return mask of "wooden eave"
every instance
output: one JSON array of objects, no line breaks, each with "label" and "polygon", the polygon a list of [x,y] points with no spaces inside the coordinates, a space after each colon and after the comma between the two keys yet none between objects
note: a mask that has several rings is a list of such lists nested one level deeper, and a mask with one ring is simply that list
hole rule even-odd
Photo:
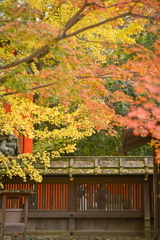
[{"label": "wooden eave", "polygon": [[42,175],[68,175],[71,177],[75,175],[145,175],[146,177],[151,174],[153,174],[153,157],[147,156],[149,157],[144,157],[116,156],[99,156],[79,157],[70,156],[66,157],[63,157],[55,159],[51,159],[50,166],[49,168],[44,171],[43,169],[40,169],[40,165],[38,168]]},{"label": "wooden eave", "polygon": [[122,139],[122,152],[125,153],[134,149],[142,146],[145,145],[151,141],[151,137],[150,135],[146,137],[136,136],[133,134],[133,130],[135,129],[132,128],[128,128],[130,129],[125,129],[123,130]]},{"label": "wooden eave", "polygon": [[28,197],[32,194],[37,193],[37,191],[29,190],[16,190],[10,189],[8,190],[0,190],[0,200],[4,195],[8,198],[6,199],[16,198],[24,196],[24,197]]}]

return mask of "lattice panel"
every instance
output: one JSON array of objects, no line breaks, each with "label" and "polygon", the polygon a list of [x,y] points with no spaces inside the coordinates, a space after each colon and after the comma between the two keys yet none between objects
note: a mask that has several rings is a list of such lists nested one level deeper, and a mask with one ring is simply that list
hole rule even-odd
[{"label": "lattice panel", "polygon": [[83,183],[85,184],[77,184],[77,210],[107,210],[105,211],[111,210],[109,211],[118,210],[128,210],[141,211],[141,200],[142,188],[141,184],[137,183],[137,184],[133,183],[127,184],[129,183],[101,184],[87,184]]},{"label": "lattice panel", "polygon": [[[36,194],[31,195],[31,197],[29,197],[28,203],[28,207],[29,209],[46,210],[67,210],[68,208],[68,199],[67,201],[68,195],[68,184],[5,184],[5,189],[20,189],[20,190],[24,189],[29,190],[29,189],[38,190]],[[13,208],[15,205],[15,208],[23,208],[24,201],[24,197],[23,197],[18,198],[15,203],[14,200],[10,199],[10,201],[8,198],[6,208]]]}]

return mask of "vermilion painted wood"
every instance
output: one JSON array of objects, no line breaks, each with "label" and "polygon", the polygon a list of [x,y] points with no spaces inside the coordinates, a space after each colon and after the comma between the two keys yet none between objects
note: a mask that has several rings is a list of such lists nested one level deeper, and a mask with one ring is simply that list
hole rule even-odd
[{"label": "vermilion painted wood", "polygon": [[42,200],[43,202],[42,196],[42,192],[43,194],[42,189],[42,184],[40,184],[40,208],[42,211]]},{"label": "vermilion painted wood", "polygon": [[[20,138],[20,154],[25,153],[32,153],[33,144],[33,140],[28,137],[25,137],[21,135]],[[29,94],[29,98],[33,103],[33,95],[31,94]]]},{"label": "vermilion painted wood", "polygon": [[38,211],[40,208],[39,198],[40,194],[40,184],[38,184]]},{"label": "vermilion painted wood", "polygon": [[[142,196],[143,190],[141,183],[118,183],[110,183],[106,185],[104,182],[91,184],[93,183],[89,182],[87,184],[87,178],[82,182],[84,183],[76,185],[81,187],[76,188],[76,192],[77,190],[82,188],[81,197],[78,192],[78,200],[77,204],[80,204],[82,207],[82,201],[84,206],[82,210],[118,210],[116,211],[123,210],[136,210],[140,211],[143,209],[143,205],[142,201],[143,195]],[[49,183],[53,181],[53,179],[49,181],[49,179],[42,184],[33,183],[23,184],[18,184],[14,181],[13,183],[5,184],[5,189],[24,189],[28,190],[33,188],[39,190],[36,197],[29,198],[29,203],[30,209],[47,210],[67,210],[67,203],[68,193],[67,189],[68,185],[61,181],[62,182],[57,183],[54,179],[54,183]],[[22,198],[16,201],[16,207],[20,206],[24,203],[24,199]],[[13,200],[7,200],[7,208],[13,207]],[[80,210],[78,205],[77,206],[78,210]],[[131,195],[131,189],[133,190]],[[92,181],[95,179],[93,177]],[[133,205],[131,204],[133,200]]]},{"label": "vermilion painted wood", "polygon": [[[33,141],[34,140],[27,138],[29,137],[24,137],[21,135],[19,140],[20,148],[20,154],[25,153],[32,153]],[[11,106],[8,104],[4,102],[3,101],[3,106],[6,111],[6,113],[12,112],[11,111]],[[29,94],[29,98],[33,103],[33,95],[31,94]],[[16,132],[15,130],[15,137],[19,137],[18,136]]]},{"label": "vermilion painted wood", "polygon": [[33,140],[28,137],[25,137],[24,151],[24,153],[32,153],[32,150]]},{"label": "vermilion painted wood", "polygon": [[11,106],[5,102],[3,102],[3,108],[5,109],[6,113],[11,112]]}]

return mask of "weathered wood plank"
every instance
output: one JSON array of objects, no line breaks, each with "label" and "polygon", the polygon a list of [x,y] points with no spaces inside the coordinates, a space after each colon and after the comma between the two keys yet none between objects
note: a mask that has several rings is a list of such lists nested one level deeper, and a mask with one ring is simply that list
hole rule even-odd
[{"label": "weathered wood plank", "polygon": [[144,181],[144,185],[143,183],[144,189],[144,220],[145,234],[145,238],[148,239],[150,238],[150,203],[149,188],[149,181]]},{"label": "weathered wood plank", "polygon": [[103,174],[101,175],[105,174],[103,175],[108,174],[119,174],[119,169],[113,169],[109,168],[111,169],[99,169],[97,173],[98,174],[100,175]]},{"label": "weathered wood plank", "polygon": [[[75,230],[73,233],[74,236],[89,236],[87,235],[96,236],[106,236],[106,240],[107,238],[107,236],[143,236],[144,234],[144,232],[142,231],[130,231],[126,230],[124,231],[116,230],[112,231],[104,230],[97,231],[97,230],[79,230]],[[55,236],[53,235],[59,236],[57,235],[68,237],[69,239],[71,238],[70,233],[69,231],[63,230],[28,230],[27,233],[29,235],[40,235],[38,236],[45,235],[50,235]]]},{"label": "weathered wood plank", "polygon": [[26,236],[27,226],[28,210],[28,197],[25,197],[24,200],[24,226],[25,224],[24,229],[23,236],[23,240],[26,240]]},{"label": "weathered wood plank", "polygon": [[6,224],[4,227],[4,234],[17,233],[23,233],[24,231],[25,225],[26,224],[22,223],[17,224],[19,223],[15,224]]},{"label": "weathered wood plank", "polygon": [[73,164],[73,168],[93,168],[94,167],[94,163],[91,159],[91,161],[86,161],[80,160],[82,161],[75,161],[74,159]]},{"label": "weathered wood plank", "polygon": [[6,209],[5,214],[5,225],[11,223],[21,223],[22,221],[22,211],[24,210],[20,209]]},{"label": "weathered wood plank", "polygon": [[153,159],[150,159],[149,158],[148,163],[149,168],[153,168]]},{"label": "weathered wood plank", "polygon": [[126,168],[144,168],[144,163],[141,159],[141,161],[137,160],[138,161],[123,161],[123,167]]},{"label": "weathered wood plank", "polygon": [[108,211],[96,212],[98,211],[94,212],[94,211],[92,212],[88,210],[88,211],[83,212],[79,211],[74,213],[74,217],[77,218],[113,218],[117,219],[126,218],[131,218],[132,215],[132,218],[139,218],[143,219],[144,218],[144,214],[140,212],[128,211]]},{"label": "weathered wood plank", "polygon": [[123,169],[123,174],[136,174],[134,175],[139,174],[145,174],[145,169],[140,169],[136,168],[138,169]]},{"label": "weathered wood plank", "polygon": [[29,210],[28,213],[28,218],[45,218],[43,219],[50,218],[69,218],[70,216],[70,214],[66,211],[62,210],[64,211],[58,210],[37,210],[39,211],[35,210]]},{"label": "weathered wood plank", "polygon": [[68,168],[69,166],[69,161],[64,161],[58,160],[60,161],[52,161],[54,160],[50,161],[50,167],[53,168]]},{"label": "weathered wood plank", "polygon": [[144,234],[144,232],[143,231],[139,231],[135,230],[137,231],[132,230],[134,231],[124,230],[117,230],[113,229],[115,230],[99,230],[101,231],[95,230],[77,230],[73,232],[74,236],[84,236],[89,235],[94,236],[98,235],[99,237],[99,235],[106,236],[104,235],[109,236],[143,236]]},{"label": "weathered wood plank", "polygon": [[[52,175],[56,174],[54,175],[59,174],[59,175],[62,174],[67,174],[68,176],[69,170],[70,169],[54,169],[52,168],[51,170],[51,168],[47,170],[46,173],[48,175]],[[42,173],[43,173],[43,172],[42,171]]]},{"label": "weathered wood plank", "polygon": [[2,211],[1,226],[1,239],[4,240],[4,236],[5,232],[4,232],[5,218],[5,207],[6,199],[6,195],[5,195],[3,196],[2,197]]},{"label": "weathered wood plank", "polygon": [[76,186],[74,181],[71,181],[69,185],[68,194],[68,212],[70,213],[69,224],[69,231],[72,232],[75,230],[75,219],[72,217],[74,217],[74,213],[76,210],[76,203],[75,199],[76,200],[73,196],[77,195],[76,194],[75,189],[76,191]]},{"label": "weathered wood plank", "polygon": [[94,169],[73,169],[72,172],[72,174],[78,174],[76,175],[81,174],[94,174]]},{"label": "weathered wood plank", "polygon": [[99,160],[98,165],[101,167],[112,168],[110,167],[115,168],[115,167],[118,168],[119,166],[119,161],[109,161]]},{"label": "weathered wood plank", "polygon": [[153,169],[150,169],[149,168],[148,173],[153,175]]}]

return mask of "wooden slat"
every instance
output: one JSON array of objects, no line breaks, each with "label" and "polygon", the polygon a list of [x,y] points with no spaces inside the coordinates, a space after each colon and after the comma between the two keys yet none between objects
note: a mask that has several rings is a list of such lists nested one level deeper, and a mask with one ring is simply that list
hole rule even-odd
[{"label": "wooden slat", "polygon": [[94,169],[84,169],[86,168],[82,169],[80,169],[76,168],[78,169],[73,169],[72,172],[73,176],[75,174],[79,175],[78,174],[80,175],[82,174],[93,175],[94,173]]},{"label": "wooden slat", "polygon": [[97,187],[98,184],[97,183],[93,185],[95,185],[95,210],[97,210],[98,206],[98,185]]},{"label": "wooden slat", "polygon": [[98,202],[98,210],[101,210],[101,184],[98,184],[98,198],[97,196]]},{"label": "wooden slat", "polygon": [[119,161],[114,160],[116,161],[112,160],[114,161],[103,161],[105,160],[101,161],[103,160],[99,161],[98,165],[101,167],[112,168],[117,168],[119,165]]},{"label": "wooden slat", "polygon": [[8,224],[4,226],[4,234],[19,233],[24,233],[25,225],[24,223],[21,223],[17,224],[14,225],[12,224],[13,225]]},{"label": "wooden slat", "polygon": [[26,240],[26,236],[27,226],[28,210],[28,198],[29,197],[25,196],[24,201],[24,227],[23,240]]},{"label": "wooden slat", "polygon": [[73,216],[70,215],[69,222],[69,232],[71,232],[75,231],[75,218],[73,218],[74,216],[74,214],[76,210],[75,199],[73,196],[75,196],[75,182],[73,181],[71,181],[69,185],[68,194],[68,206],[69,210],[68,208],[70,214],[73,214]]},{"label": "wooden slat", "polygon": [[[141,211],[101,211],[92,211],[88,210],[86,211],[80,211],[74,212],[76,211],[71,211],[72,214],[73,212],[73,218],[121,218],[142,218],[144,217],[144,213]],[[61,210],[57,211],[49,210],[48,211],[42,210],[36,211],[38,210],[29,210],[28,213],[28,218],[31,219],[51,219],[55,218],[59,219],[66,218],[70,218],[70,212],[65,211],[62,212]]]},{"label": "wooden slat", "polygon": [[123,174],[126,175],[124,174],[130,175],[134,174],[135,175],[144,175],[145,173],[145,169],[137,169],[139,168],[135,169],[130,169],[132,168],[128,169],[123,169]]},{"label": "wooden slat", "polygon": [[136,186],[136,190],[137,190],[136,194],[137,200],[136,204],[137,206],[137,210],[139,210],[139,187],[137,183]]},{"label": "wooden slat", "polygon": [[69,166],[69,161],[62,161],[60,160],[56,161],[52,161],[51,159],[50,164],[50,168],[68,168]]},{"label": "wooden slat", "polygon": [[116,175],[114,174],[119,175],[119,169],[108,168],[102,169],[102,167],[98,173],[100,175],[110,175],[108,174],[112,175]]},{"label": "wooden slat", "polygon": [[23,209],[6,209],[5,214],[5,225],[9,223],[21,223],[22,221],[22,213]]},{"label": "wooden slat", "polygon": [[107,194],[106,187],[107,184],[104,184],[104,191],[105,195],[104,200],[104,210],[106,210],[107,204],[107,197],[106,192]]},{"label": "wooden slat", "polygon": [[78,161],[74,160],[73,163],[73,168],[93,168],[94,166],[94,162],[92,161],[82,161],[84,160]]},{"label": "wooden slat", "polygon": [[131,211],[131,184],[129,184],[128,187],[128,207]]},{"label": "wooden slat", "polygon": [[149,188],[149,181],[144,181],[143,185],[144,187],[144,217],[145,233],[145,238],[148,239],[150,238],[150,203]]},{"label": "wooden slat", "polygon": [[136,160],[138,161],[134,161],[130,160],[132,161],[123,161],[123,167],[126,168],[144,168],[144,162],[140,161]]},{"label": "wooden slat", "polygon": [[77,218],[115,218],[119,219],[124,218],[142,218],[144,217],[144,213],[139,212],[127,211],[110,211],[106,212],[108,211],[103,212],[105,211],[97,211],[93,212],[88,210],[88,211],[83,212],[79,211],[74,213],[74,217]]},{"label": "wooden slat", "polygon": [[[65,169],[58,169],[50,168],[46,171],[46,175],[68,175],[69,172],[67,168],[67,170]],[[42,173],[43,175],[43,170]]]},{"label": "wooden slat", "polygon": [[1,226],[1,239],[4,240],[4,236],[5,232],[4,232],[5,218],[5,207],[6,199],[6,195],[3,195],[2,198],[2,211]]}]

